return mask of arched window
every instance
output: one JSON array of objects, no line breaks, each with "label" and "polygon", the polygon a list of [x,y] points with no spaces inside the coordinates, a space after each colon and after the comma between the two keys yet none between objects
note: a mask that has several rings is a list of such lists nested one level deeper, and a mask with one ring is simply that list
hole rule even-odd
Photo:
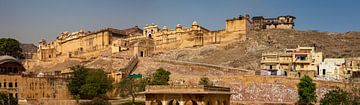
[{"label": "arched window", "polygon": [[178,101],[173,99],[172,101],[171,99],[168,103],[168,105],[179,105],[179,102]]},{"label": "arched window", "polygon": [[140,53],[140,57],[144,57],[144,51],[141,51]]},{"label": "arched window", "polygon": [[229,104],[225,99],[223,102],[223,105],[229,105]]},{"label": "arched window", "polygon": [[206,102],[206,105],[212,105],[210,100]]},{"label": "arched window", "polygon": [[196,101],[192,100],[188,100],[190,101],[186,101],[185,105],[198,105]]},{"label": "arched window", "polygon": [[156,101],[152,101],[151,104],[152,105],[162,105],[162,102],[159,100],[154,100]]}]

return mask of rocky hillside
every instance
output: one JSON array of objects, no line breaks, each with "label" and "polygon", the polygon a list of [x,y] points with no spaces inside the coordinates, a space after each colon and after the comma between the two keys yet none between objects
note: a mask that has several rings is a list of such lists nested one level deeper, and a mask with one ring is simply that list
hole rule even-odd
[{"label": "rocky hillside", "polygon": [[262,52],[278,51],[282,51],[287,48],[296,48],[298,45],[303,46],[315,46],[317,51],[323,52],[325,57],[349,57],[360,56],[360,32],[335,33],[331,32],[303,31],[287,30],[265,30],[267,31],[250,32],[246,37],[246,41],[235,41],[225,44],[204,46],[199,48],[191,48],[179,49],[153,55],[156,58],[187,61],[204,63],[220,65],[246,69],[259,69],[259,64]]}]

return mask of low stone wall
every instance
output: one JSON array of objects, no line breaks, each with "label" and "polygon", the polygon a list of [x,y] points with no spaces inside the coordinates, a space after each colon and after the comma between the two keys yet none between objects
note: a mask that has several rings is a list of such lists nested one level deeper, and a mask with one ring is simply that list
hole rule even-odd
[{"label": "low stone wall", "polygon": [[[243,75],[237,76],[207,76],[216,84],[214,85],[229,87],[231,88],[232,95],[231,98],[232,103],[245,104],[291,104],[295,103],[298,100],[297,85],[300,79],[296,78],[283,77],[275,76],[265,76]],[[317,89],[316,91],[318,98],[318,102],[326,92],[337,87],[345,88],[349,85],[347,83],[330,81],[315,81]],[[201,76],[172,76],[171,81],[175,81],[180,79],[186,81],[194,81],[192,82],[187,82],[190,84],[196,84],[196,82],[200,80]]]},{"label": "low stone wall", "polygon": [[64,100],[48,99],[29,99],[25,101],[19,101],[19,105],[77,105],[76,100]]},{"label": "low stone wall", "polygon": [[250,75],[255,73],[251,70],[248,70],[236,68],[228,67],[217,65],[208,64],[204,63],[199,63],[191,62],[183,61],[171,60],[167,60],[161,59],[151,58],[156,62],[160,62],[172,64],[177,65],[192,66],[201,66],[209,68],[213,68],[221,71],[233,71],[243,73],[244,75],[246,74]]},{"label": "low stone wall", "polygon": [[147,58],[140,58],[140,62],[139,62],[137,67],[133,73],[149,74],[153,72],[155,70],[159,68],[163,68],[170,71],[173,75],[183,75],[202,76],[206,76],[225,75],[248,75],[255,74],[255,72],[248,70],[241,69],[235,68],[225,67],[214,65],[200,63],[196,63],[181,61],[166,60]]}]

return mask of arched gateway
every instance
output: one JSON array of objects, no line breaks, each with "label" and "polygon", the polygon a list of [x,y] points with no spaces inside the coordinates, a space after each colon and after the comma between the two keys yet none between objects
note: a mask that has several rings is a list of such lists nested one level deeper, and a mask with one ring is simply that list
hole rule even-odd
[{"label": "arched gateway", "polygon": [[151,86],[146,86],[146,90],[142,94],[146,95],[145,96],[145,104],[148,105],[230,105],[230,88],[213,86],[203,86],[199,85],[195,86],[183,85],[153,85]]}]

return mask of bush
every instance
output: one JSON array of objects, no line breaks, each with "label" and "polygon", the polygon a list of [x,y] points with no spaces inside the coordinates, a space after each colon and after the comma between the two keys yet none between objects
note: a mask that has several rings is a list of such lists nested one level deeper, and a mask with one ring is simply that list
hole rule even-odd
[{"label": "bush", "polygon": [[339,89],[335,90],[332,90],[326,93],[322,99],[321,98],[320,104],[323,105],[348,105],[351,103],[349,103],[350,101],[349,96],[350,94],[343,90]]},{"label": "bush", "polygon": [[0,105],[18,105],[18,99],[14,98],[16,97],[11,96],[7,93],[0,93]]},{"label": "bush", "polygon": [[208,77],[201,77],[199,83],[199,85],[210,86],[214,85],[213,84],[209,79]]},{"label": "bush", "polygon": [[111,103],[106,100],[106,99],[98,97],[94,98],[92,101],[88,102],[84,102],[80,104],[82,105],[111,105]]},{"label": "bush", "polygon": [[170,72],[165,70],[166,69],[160,68],[159,69],[158,68],[154,74],[153,72],[152,79],[150,85],[168,85],[168,82],[170,78],[169,76],[172,74]]},{"label": "bush", "polygon": [[118,105],[145,105],[145,102],[143,101],[135,101],[134,104],[130,101],[126,101],[128,102],[125,102]]}]

